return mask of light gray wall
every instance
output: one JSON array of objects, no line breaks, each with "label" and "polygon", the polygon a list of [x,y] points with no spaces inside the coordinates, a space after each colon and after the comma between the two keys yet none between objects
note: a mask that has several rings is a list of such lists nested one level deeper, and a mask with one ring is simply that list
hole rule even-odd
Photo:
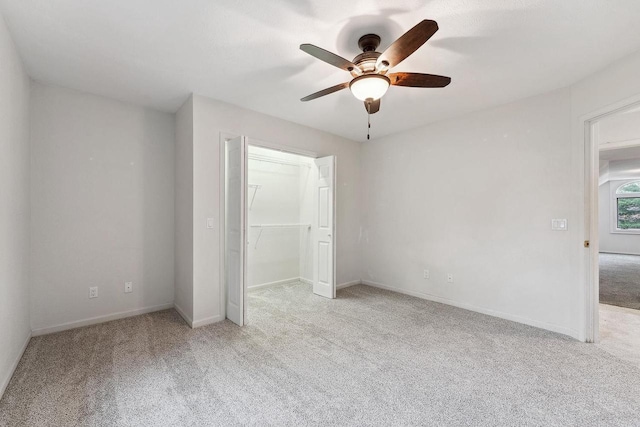
[{"label": "light gray wall", "polygon": [[193,102],[191,96],[176,113],[175,158],[175,303],[177,309],[185,319],[191,324],[193,317]]},{"label": "light gray wall", "polygon": [[30,336],[29,285],[29,125],[29,80],[4,21],[0,15],[0,225],[0,398],[5,389]]},{"label": "light gray wall", "polygon": [[193,275],[194,297],[194,320],[200,324],[220,320],[224,317],[224,288],[220,281],[220,248],[221,230],[217,227],[211,230],[205,229],[206,217],[220,218],[220,186],[224,184],[220,179],[220,133],[226,132],[299,149],[316,152],[320,156],[337,155],[337,181],[336,185],[337,199],[337,282],[343,283],[360,279],[360,249],[359,245],[360,203],[360,143],[320,131],[204,97],[193,95],[194,135],[193,139],[194,203],[194,271]]},{"label": "light gray wall", "polygon": [[[576,334],[576,326],[567,307],[572,304],[573,293],[569,254],[571,250],[570,233],[551,230],[551,218],[567,218],[571,227],[575,217],[571,199],[573,192],[571,170],[566,165],[571,163],[571,135],[570,131],[571,97],[568,88],[547,94],[363,144],[362,161],[363,203],[363,280],[392,289],[572,335]],[[423,269],[430,270],[430,279],[423,279]],[[447,283],[448,273],[454,274],[454,283]]]},{"label": "light gray wall", "polygon": [[[557,331],[585,340],[590,307],[587,303],[587,259],[582,241],[596,237],[586,234],[584,119],[612,105],[624,104],[640,94],[640,51],[614,63],[568,88],[389,137],[363,146],[363,217],[363,279],[405,292]],[[568,232],[550,232],[551,218],[569,219]],[[454,285],[442,280],[447,272],[454,273]],[[432,280],[424,281],[421,271],[430,268]],[[470,204],[479,211],[465,214]]]},{"label": "light gray wall", "polygon": [[[97,96],[41,84],[34,84],[31,93],[31,184],[32,328],[36,334],[172,306],[174,299],[174,155],[175,119],[173,115],[123,103]],[[89,286],[99,286],[99,298],[88,299]],[[124,293],[124,281],[134,282],[134,293]]]}]

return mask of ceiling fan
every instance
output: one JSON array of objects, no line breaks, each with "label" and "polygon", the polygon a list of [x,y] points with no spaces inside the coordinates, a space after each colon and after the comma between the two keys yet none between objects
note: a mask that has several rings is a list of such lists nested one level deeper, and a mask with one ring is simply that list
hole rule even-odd
[{"label": "ceiling fan", "polygon": [[349,87],[353,95],[358,99],[364,102],[365,108],[370,115],[380,111],[380,99],[387,91],[390,85],[399,86],[428,88],[445,87],[452,81],[450,77],[428,74],[400,72],[388,73],[390,69],[397,65],[413,53],[438,31],[438,24],[432,20],[423,20],[400,37],[382,53],[376,51],[382,39],[376,34],[366,34],[359,39],[358,44],[363,53],[359,54],[351,61],[311,44],[303,44],[299,46],[301,50],[327,63],[349,72],[353,77],[351,81],[339,84],[304,97],[301,101],[309,101],[338,91]]}]

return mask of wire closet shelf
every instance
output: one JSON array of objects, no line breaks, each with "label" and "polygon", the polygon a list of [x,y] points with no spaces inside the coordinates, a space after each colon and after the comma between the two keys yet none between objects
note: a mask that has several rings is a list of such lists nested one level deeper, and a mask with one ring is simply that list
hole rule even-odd
[{"label": "wire closet shelf", "polygon": [[248,160],[254,160],[264,162],[293,166],[310,168],[311,166],[310,164],[303,162],[299,162],[292,160],[284,160],[279,158],[273,157],[267,155],[255,154],[248,154]]}]

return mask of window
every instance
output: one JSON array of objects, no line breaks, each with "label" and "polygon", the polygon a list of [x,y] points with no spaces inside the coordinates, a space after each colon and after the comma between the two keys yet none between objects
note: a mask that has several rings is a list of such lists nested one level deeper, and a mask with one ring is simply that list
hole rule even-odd
[{"label": "window", "polygon": [[615,209],[615,227],[617,232],[625,232],[640,233],[640,180],[636,180],[624,184],[618,187],[615,193],[614,205]]}]

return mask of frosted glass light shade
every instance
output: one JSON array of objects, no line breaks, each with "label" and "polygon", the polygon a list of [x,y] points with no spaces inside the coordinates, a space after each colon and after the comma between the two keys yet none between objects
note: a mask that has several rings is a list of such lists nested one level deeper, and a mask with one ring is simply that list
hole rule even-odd
[{"label": "frosted glass light shade", "polygon": [[386,76],[377,74],[371,74],[369,75],[364,75],[354,78],[350,84],[350,89],[353,95],[358,99],[362,101],[369,99],[377,100],[385,94],[390,85],[390,80]]}]

